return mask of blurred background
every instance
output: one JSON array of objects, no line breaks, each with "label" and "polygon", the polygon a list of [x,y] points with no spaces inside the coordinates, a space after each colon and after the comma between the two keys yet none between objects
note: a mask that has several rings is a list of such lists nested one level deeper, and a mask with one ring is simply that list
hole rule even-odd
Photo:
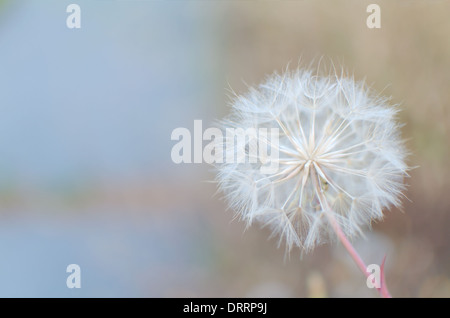
[{"label": "blurred background", "polygon": [[[305,64],[322,55],[346,67],[348,71],[401,104],[404,136],[411,154],[409,165],[419,167],[412,170],[403,210],[386,211],[386,220],[373,225],[366,238],[354,240],[355,246],[367,263],[380,263],[385,254],[387,283],[394,297],[450,297],[450,89],[450,3],[446,1],[377,1],[381,8],[381,29],[367,29],[366,1],[74,1],[81,6],[81,29],[68,29],[66,8],[73,0],[0,1],[0,297],[377,297],[377,293],[366,286],[365,279],[339,244],[324,245],[303,256],[296,250],[287,258],[267,231],[254,226],[244,232],[244,224],[232,220],[233,214],[215,192],[214,174],[207,164],[174,164],[170,158],[172,130],[178,127],[193,129],[193,119],[202,119],[205,127],[229,113],[229,87],[238,93],[246,93],[247,85],[257,85],[267,74],[285,69],[289,62],[296,67],[300,57]],[[81,289],[68,289],[66,267],[73,262],[81,267]]]}]

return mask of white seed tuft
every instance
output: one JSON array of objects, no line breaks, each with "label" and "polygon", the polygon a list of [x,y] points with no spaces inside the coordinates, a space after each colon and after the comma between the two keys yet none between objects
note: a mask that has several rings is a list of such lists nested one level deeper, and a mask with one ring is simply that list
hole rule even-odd
[{"label": "white seed tuft", "polygon": [[[305,68],[272,75],[256,89],[251,87],[247,94],[235,97],[232,107],[232,113],[223,123],[224,128],[268,128],[279,128],[279,145],[263,140],[269,147],[269,152],[275,148],[280,153],[277,159],[278,171],[268,174],[262,173],[260,168],[265,159],[257,153],[259,161],[242,163],[228,162],[217,164],[217,180],[231,208],[235,210],[238,216],[250,225],[256,220],[270,227],[280,238],[280,243],[285,239],[287,249],[297,246],[307,251],[335,237],[327,213],[332,214],[332,219],[337,221],[346,236],[361,234],[363,227],[383,217],[383,209],[402,204],[400,198],[404,189],[403,179],[407,175],[406,154],[395,118],[398,111],[396,107],[389,105],[388,100],[375,94],[361,82],[356,82],[351,78],[344,75],[317,75]],[[226,151],[237,152],[233,147],[234,141],[226,138],[220,141],[227,146]],[[249,154],[250,139],[259,137],[253,137],[246,140],[245,154]]]}]

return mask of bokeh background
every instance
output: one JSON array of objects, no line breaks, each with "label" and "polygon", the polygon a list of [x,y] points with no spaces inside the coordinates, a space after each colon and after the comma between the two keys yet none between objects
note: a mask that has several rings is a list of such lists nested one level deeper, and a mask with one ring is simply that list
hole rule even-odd
[{"label": "bokeh background", "polygon": [[[330,58],[393,99],[402,109],[403,134],[411,153],[409,165],[418,167],[412,170],[403,210],[386,211],[385,221],[373,225],[366,237],[353,242],[367,263],[380,263],[385,254],[387,283],[394,297],[450,297],[450,89],[450,3],[446,1],[376,1],[381,7],[381,29],[367,29],[366,1],[122,1],[1,0],[0,5],[0,297],[377,297],[377,293],[367,288],[364,278],[339,244],[324,245],[303,256],[296,250],[288,258],[267,231],[254,226],[244,232],[244,224],[232,220],[233,214],[215,192],[214,174],[206,164],[175,165],[171,160],[171,131],[179,126],[193,129],[193,119],[202,119],[205,127],[229,113],[229,88],[243,94],[249,85],[258,84],[266,74],[285,69],[289,62],[296,67],[300,57],[306,63],[319,56]],[[81,6],[81,29],[71,30],[66,27],[66,6],[73,2]],[[73,263],[80,264],[82,289],[66,288],[66,266]]]}]

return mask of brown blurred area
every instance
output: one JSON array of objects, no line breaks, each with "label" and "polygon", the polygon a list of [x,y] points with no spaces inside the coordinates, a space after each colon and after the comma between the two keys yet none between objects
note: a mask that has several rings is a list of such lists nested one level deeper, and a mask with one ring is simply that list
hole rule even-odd
[{"label": "brown blurred area", "polygon": [[[387,283],[394,297],[450,297],[450,291],[450,153],[450,23],[450,3],[445,1],[377,1],[381,8],[381,29],[370,29],[366,27],[368,1],[289,1],[259,2],[249,1],[224,5],[225,13],[221,22],[225,33],[226,81],[238,94],[246,91],[246,84],[254,85],[260,82],[266,74],[297,66],[299,58],[304,65],[319,57],[331,58],[336,65],[342,65],[358,79],[363,79],[376,90],[392,98],[392,103],[399,103],[401,108],[400,121],[406,124],[402,132],[411,153],[409,160],[411,171],[403,210],[386,211],[384,221],[374,225],[372,233],[365,239],[355,239],[356,246],[367,262],[380,263],[383,253],[387,255]],[[300,259],[294,252],[289,260],[283,261],[283,248],[275,250],[276,240],[266,242],[269,233],[253,227],[241,236],[241,225],[235,222],[229,225],[225,234],[226,242],[222,273],[218,277],[230,276],[222,281],[221,295],[232,296],[270,295],[309,296],[373,296],[377,294],[365,287],[365,281],[354,265],[348,262],[346,252],[339,245],[323,246]],[[220,215],[221,223],[230,219]],[[219,215],[223,208],[219,205],[216,209]],[[227,107],[220,112],[226,115]]]}]

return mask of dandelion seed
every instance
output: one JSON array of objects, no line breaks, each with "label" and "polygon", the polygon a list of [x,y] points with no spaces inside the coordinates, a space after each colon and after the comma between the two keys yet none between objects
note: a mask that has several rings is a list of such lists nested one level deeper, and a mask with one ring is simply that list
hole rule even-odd
[{"label": "dandelion seed", "polygon": [[[383,217],[383,210],[392,206],[399,206],[404,188],[403,181],[408,169],[405,163],[406,152],[400,137],[396,116],[399,108],[389,105],[389,100],[376,94],[362,83],[344,75],[318,75],[307,69],[299,69],[271,76],[257,88],[251,88],[247,94],[235,97],[231,114],[224,122],[224,126],[236,128],[280,128],[278,145],[265,144],[279,149],[278,172],[264,175],[260,170],[263,160],[243,163],[225,162],[217,165],[218,171],[217,180],[230,205],[249,226],[257,221],[271,228],[274,234],[280,236],[280,244],[284,239],[288,250],[295,246],[308,251],[335,238],[337,230],[349,237],[362,233],[364,227]],[[233,143],[225,138],[222,142],[228,146]],[[228,147],[225,151],[237,151]]]}]

